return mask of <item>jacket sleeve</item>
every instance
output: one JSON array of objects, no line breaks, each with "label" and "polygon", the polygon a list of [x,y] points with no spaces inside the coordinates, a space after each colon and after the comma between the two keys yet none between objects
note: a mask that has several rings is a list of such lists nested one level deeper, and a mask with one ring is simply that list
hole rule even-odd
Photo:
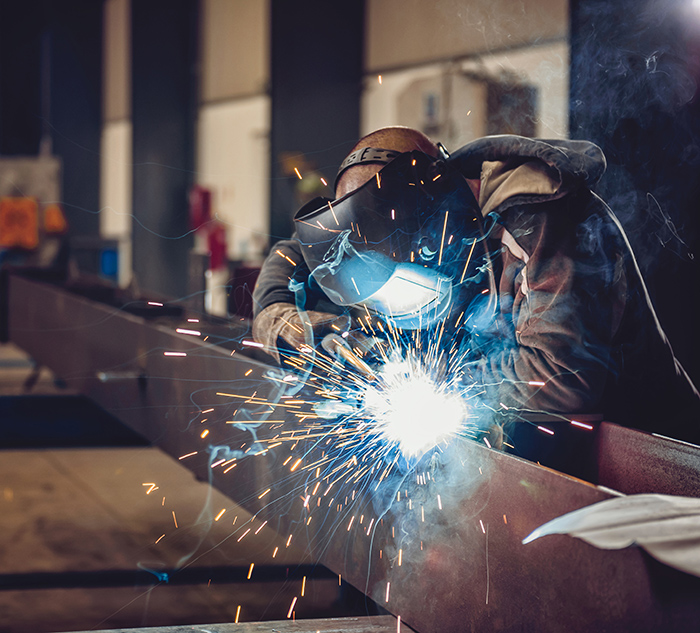
[{"label": "jacket sleeve", "polygon": [[480,354],[477,371],[495,405],[553,412],[582,412],[594,410],[600,403],[609,366],[611,346],[621,299],[617,293],[615,258],[606,245],[606,228],[599,216],[581,213],[581,195],[571,195],[559,200],[510,208],[503,215],[503,270],[500,278],[498,307],[495,316],[474,319],[483,326],[471,337]]},{"label": "jacket sleeve", "polygon": [[303,273],[306,268],[306,277],[308,277],[308,272],[297,240],[294,235],[290,240],[279,241],[273,246],[261,269],[253,294],[253,304],[254,316],[256,316],[272,303],[296,303],[294,294],[289,288],[289,281],[296,274]]}]

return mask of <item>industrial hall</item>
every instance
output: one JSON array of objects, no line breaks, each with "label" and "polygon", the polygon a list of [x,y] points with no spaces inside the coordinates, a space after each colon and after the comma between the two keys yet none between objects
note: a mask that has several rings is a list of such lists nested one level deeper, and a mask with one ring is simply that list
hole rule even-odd
[{"label": "industrial hall", "polygon": [[0,3],[0,633],[501,633],[684,632],[700,629],[700,333],[697,322],[700,281],[700,0],[8,0]]}]

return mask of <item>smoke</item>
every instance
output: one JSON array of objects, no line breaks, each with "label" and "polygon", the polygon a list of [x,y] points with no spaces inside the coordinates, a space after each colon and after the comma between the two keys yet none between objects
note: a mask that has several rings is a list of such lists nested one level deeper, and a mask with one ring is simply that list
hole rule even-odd
[{"label": "smoke", "polygon": [[643,270],[652,273],[663,248],[687,258],[689,244],[695,237],[685,215],[689,185],[700,166],[695,98],[697,91],[697,58],[694,49],[694,23],[700,19],[687,4],[674,0],[651,2],[577,2],[574,8],[572,43],[571,133],[573,137],[591,139],[603,148],[609,163],[608,175],[601,184],[600,191],[627,229]]},{"label": "smoke", "polygon": [[[571,136],[593,140],[602,148],[608,160],[608,169],[597,190],[614,211],[626,231],[660,319],[683,364],[697,381],[700,369],[696,355],[697,337],[688,289],[697,287],[700,275],[695,256],[698,239],[697,201],[700,190],[697,174],[700,169],[700,105],[697,94],[700,65],[700,14],[693,3],[680,0],[635,1],[623,0],[612,3],[597,1],[578,2],[572,5],[571,60]],[[673,402],[673,394],[669,391],[668,403]],[[677,411],[684,408],[672,404]]]}]

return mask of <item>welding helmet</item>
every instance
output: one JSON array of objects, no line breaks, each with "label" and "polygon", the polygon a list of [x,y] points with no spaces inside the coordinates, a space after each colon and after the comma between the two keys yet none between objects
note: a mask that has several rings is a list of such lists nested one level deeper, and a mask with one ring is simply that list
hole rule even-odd
[{"label": "welding helmet", "polygon": [[[422,330],[446,315],[453,298],[453,287],[458,281],[470,250],[485,234],[478,205],[465,178],[445,160],[437,159],[419,151],[401,153],[365,147],[347,158],[340,170],[361,162],[387,163],[370,181],[337,200],[317,198],[300,209],[294,217],[298,240],[311,276],[333,303],[343,306],[364,308],[402,328]],[[359,153],[369,155],[369,160],[357,159]]]}]

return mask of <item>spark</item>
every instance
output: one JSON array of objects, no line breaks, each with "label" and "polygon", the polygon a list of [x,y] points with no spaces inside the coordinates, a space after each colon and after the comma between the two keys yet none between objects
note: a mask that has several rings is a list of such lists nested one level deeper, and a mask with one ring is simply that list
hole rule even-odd
[{"label": "spark", "polygon": [[387,603],[389,602],[390,592],[390,582],[387,582],[386,592],[385,601]]},{"label": "spark", "polygon": [[380,73],[377,77],[379,85],[382,85],[382,76]]},{"label": "spark", "polygon": [[302,583],[301,593],[301,597],[304,597],[305,593],[306,577],[307,576],[303,576]]},{"label": "spark", "polygon": [[529,380],[528,385],[535,386],[544,386],[545,384],[545,382],[539,381],[530,381]]},{"label": "spark", "polygon": [[156,544],[166,536],[166,534],[162,534],[155,542],[154,544]]},{"label": "spark", "polygon": [[239,621],[239,618],[241,610],[241,605],[238,605],[235,618],[235,621],[236,625]]},{"label": "spark", "polygon": [[159,307],[163,307],[164,305],[163,303],[152,301],[148,301],[147,304],[148,305]]},{"label": "spark", "polygon": [[294,167],[294,170],[297,176],[300,180],[302,180],[302,176],[299,171],[297,167]]},{"label": "spark", "polygon": [[553,435],[555,434],[554,431],[548,428],[538,425],[537,428],[545,433],[550,434],[548,435]]},{"label": "spark", "polygon": [[251,578],[254,567],[254,563],[251,563],[249,569],[248,576],[247,574],[247,579],[250,580]]},{"label": "spark", "polygon": [[178,527],[178,525],[175,512],[173,509],[172,514],[172,516],[176,530]]},{"label": "spark", "polygon": [[290,606],[287,616],[288,619],[291,618],[294,607],[297,601],[297,597],[295,596]]},{"label": "spark", "polygon": [[330,201],[329,200],[328,205],[330,210],[336,223],[336,225],[340,226],[340,224],[338,220],[332,205]]},{"label": "spark", "polygon": [[593,430],[594,427],[592,425],[573,420],[569,422],[573,425],[589,430]]},{"label": "spark", "polygon": [[187,354],[183,352],[166,351],[162,353],[164,356],[173,357],[185,357],[188,355]]},{"label": "spark", "polygon": [[214,520],[215,522],[219,520],[223,515],[226,511],[226,509],[222,509],[217,515]]},{"label": "spark", "polygon": [[476,240],[475,239],[472,243],[464,268],[460,281],[460,284],[463,283],[471,258],[476,244]]},{"label": "spark", "polygon": [[443,249],[447,223],[449,211],[446,211],[445,214],[444,224],[443,226],[441,242],[438,263],[439,267],[442,263]]},{"label": "spark", "polygon": [[237,540],[237,542],[239,542],[250,532],[250,528],[248,528]]},{"label": "spark", "polygon": [[[464,312],[455,320],[449,314],[428,328],[405,331],[390,319],[383,320],[366,310],[359,323],[365,333],[381,340],[372,354],[354,346],[353,337],[336,326],[335,331],[345,338],[349,356],[367,363],[373,374],[372,378],[348,360],[312,347],[310,343],[282,353],[282,365],[287,371],[261,376],[275,382],[275,397],[264,397],[264,390],[239,394],[215,392],[229,406],[248,415],[231,415],[227,408],[225,423],[252,430],[271,429],[271,433],[229,448],[239,452],[239,461],[212,459],[211,468],[220,467],[226,473],[242,461],[242,454],[261,455],[274,448],[285,452],[276,458],[300,479],[294,496],[303,502],[294,508],[305,515],[298,522],[308,525],[316,511],[326,512],[351,532],[356,520],[369,538],[380,523],[364,507],[355,512],[356,492],[377,489],[385,481],[408,474],[431,497],[437,499],[437,508],[443,511],[442,497],[431,489],[436,479],[424,460],[420,473],[413,470],[419,459],[433,450],[436,457],[455,438],[479,438],[473,419],[478,418],[482,388],[462,370],[468,350],[462,353],[456,331]],[[439,263],[443,260],[449,214],[444,213]],[[412,499],[402,491],[390,496],[413,511]],[[257,535],[266,523],[256,528],[250,520],[250,527],[242,526],[239,542],[252,530]],[[464,281],[476,244],[472,242],[462,277]],[[248,339],[240,341],[243,346],[264,348],[264,344]],[[196,422],[204,423],[211,408],[196,415]],[[425,507],[418,502],[421,521],[426,522]],[[257,498],[274,497],[268,487]],[[398,565],[402,567],[403,549],[399,548]],[[289,533],[285,547],[290,548],[293,533]],[[281,547],[275,547],[272,557],[276,557]],[[276,253],[293,264],[280,250]],[[391,209],[392,220],[396,218],[396,209]],[[250,376],[252,368],[240,372]],[[284,426],[291,418],[295,426]],[[391,588],[387,585],[386,602]],[[360,237],[360,227],[353,227]],[[202,439],[210,432],[205,428]],[[215,519],[223,517],[223,509]]]},{"label": "spark", "polygon": [[181,328],[177,328],[175,332],[182,334],[196,336],[201,336],[201,332],[200,331]]},{"label": "spark", "polygon": [[178,458],[180,460],[196,455],[199,452],[197,451],[193,451],[193,452],[183,455]]},{"label": "spark", "polygon": [[290,258],[279,250],[277,250],[279,249],[275,250],[275,253],[279,255],[283,258],[285,259],[293,265],[296,266],[296,263]]}]

